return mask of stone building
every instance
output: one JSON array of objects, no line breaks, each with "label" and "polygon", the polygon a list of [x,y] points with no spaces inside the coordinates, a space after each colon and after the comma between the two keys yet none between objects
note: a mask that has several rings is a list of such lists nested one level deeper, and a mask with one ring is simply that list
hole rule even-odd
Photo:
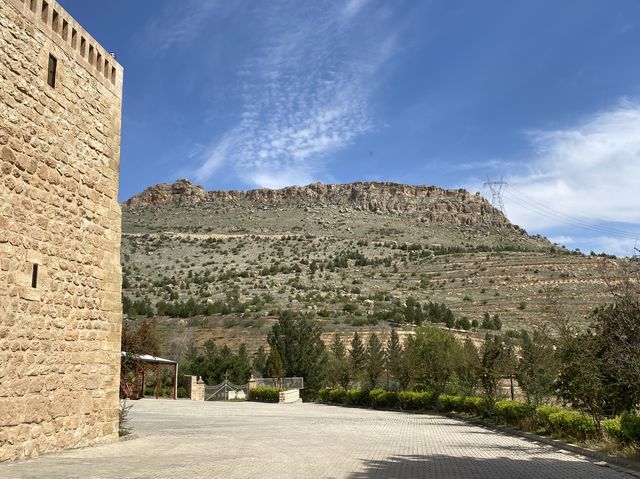
[{"label": "stone building", "polygon": [[123,69],[55,0],[0,0],[0,461],[33,457],[47,452],[108,442],[118,438],[118,402],[121,320],[120,211],[117,197],[118,187]]}]

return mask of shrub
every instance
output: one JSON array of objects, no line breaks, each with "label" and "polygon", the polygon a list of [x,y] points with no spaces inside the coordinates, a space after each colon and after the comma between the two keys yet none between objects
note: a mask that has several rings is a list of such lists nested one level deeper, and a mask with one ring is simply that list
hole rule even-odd
[{"label": "shrub", "polygon": [[331,403],[340,404],[344,404],[347,392],[343,389],[338,388],[330,390],[329,395],[329,402]]},{"label": "shrub", "polygon": [[404,391],[399,393],[398,394],[398,401],[401,409],[406,410],[425,410],[432,409],[434,404],[433,394],[429,392],[424,392]]},{"label": "shrub", "polygon": [[397,408],[399,405],[399,393],[390,391],[386,391],[382,389],[375,389],[369,392],[369,401],[371,405],[375,408]]},{"label": "shrub", "polygon": [[602,426],[603,430],[606,435],[620,443],[624,443],[627,442],[627,438],[622,429],[621,425],[621,421],[619,417],[612,419],[607,419],[602,422]]},{"label": "shrub", "polygon": [[532,410],[531,406],[522,402],[510,400],[503,400],[495,403],[494,408],[494,413],[499,420],[511,425],[519,425],[524,420],[531,416]]},{"label": "shrub", "polygon": [[332,389],[328,387],[325,387],[320,390],[318,394],[318,398],[321,402],[326,403],[330,402],[330,393]]},{"label": "shrub", "polygon": [[562,411],[562,408],[546,405],[541,405],[537,407],[535,412],[540,426],[549,431],[553,430],[552,429],[552,425],[548,417],[552,414]]},{"label": "shrub", "polygon": [[279,395],[280,389],[273,387],[257,387],[250,390],[249,389],[248,400],[253,401],[262,402],[275,403],[279,402]]},{"label": "shrub", "polygon": [[189,394],[186,388],[181,386],[177,390],[177,396],[180,398],[188,398],[189,396]]},{"label": "shrub", "polygon": [[459,396],[445,395],[443,394],[438,397],[437,406],[437,410],[444,412],[461,411],[465,399]]},{"label": "shrub", "polygon": [[620,423],[621,429],[626,439],[631,442],[638,444],[640,444],[640,416],[628,412],[624,412],[620,417]]},{"label": "shrub", "polygon": [[490,410],[489,404],[485,398],[472,396],[473,397],[465,397],[462,404],[462,408],[464,412],[474,415],[482,416],[486,416],[489,414]]},{"label": "shrub", "polygon": [[584,439],[588,437],[592,437],[596,432],[596,427],[592,418],[580,412],[569,410],[561,410],[561,411],[553,413],[549,415],[549,421],[552,427],[553,431],[579,439]]},{"label": "shrub", "polygon": [[349,405],[360,406],[365,406],[369,404],[369,395],[368,391],[364,391],[359,389],[350,389],[346,391],[346,395],[344,403]]}]

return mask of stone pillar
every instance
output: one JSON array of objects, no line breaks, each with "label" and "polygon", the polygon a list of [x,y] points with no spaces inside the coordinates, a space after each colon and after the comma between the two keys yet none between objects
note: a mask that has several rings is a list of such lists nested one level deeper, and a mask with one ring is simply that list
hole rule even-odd
[{"label": "stone pillar", "polygon": [[256,386],[256,380],[253,375],[252,373],[251,376],[247,384],[247,390],[250,391],[250,390],[255,388]]},{"label": "stone pillar", "polygon": [[196,376],[187,376],[190,377],[190,399],[198,401],[204,401],[205,397],[205,383],[200,377]]}]

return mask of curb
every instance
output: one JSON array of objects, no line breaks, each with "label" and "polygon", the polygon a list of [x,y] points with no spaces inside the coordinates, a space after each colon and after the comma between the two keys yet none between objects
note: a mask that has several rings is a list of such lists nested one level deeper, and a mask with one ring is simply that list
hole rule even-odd
[{"label": "curb", "polygon": [[596,465],[606,467],[640,478],[640,463],[635,461],[619,457],[608,455],[604,453],[573,444],[508,427],[486,422],[476,418],[472,418],[453,413],[448,413],[443,416],[458,420],[501,433],[526,439],[543,444],[581,456],[591,459]]}]

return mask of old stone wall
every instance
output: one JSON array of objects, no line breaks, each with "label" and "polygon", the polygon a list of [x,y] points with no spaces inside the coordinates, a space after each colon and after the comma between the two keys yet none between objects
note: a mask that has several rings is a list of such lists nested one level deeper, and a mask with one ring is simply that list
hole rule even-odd
[{"label": "old stone wall", "polygon": [[[121,321],[120,210],[117,197],[118,186],[121,113],[122,69],[108,53],[53,0],[0,0],[0,461],[32,457],[57,450],[112,441],[118,438],[118,399]],[[48,85],[50,54],[57,60],[55,86]]]}]

